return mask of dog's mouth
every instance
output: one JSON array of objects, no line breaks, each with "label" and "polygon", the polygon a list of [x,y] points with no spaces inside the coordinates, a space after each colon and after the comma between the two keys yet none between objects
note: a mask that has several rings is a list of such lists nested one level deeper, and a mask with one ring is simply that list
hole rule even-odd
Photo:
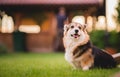
[{"label": "dog's mouth", "polygon": [[77,38],[81,35],[78,34],[71,34],[72,37]]}]

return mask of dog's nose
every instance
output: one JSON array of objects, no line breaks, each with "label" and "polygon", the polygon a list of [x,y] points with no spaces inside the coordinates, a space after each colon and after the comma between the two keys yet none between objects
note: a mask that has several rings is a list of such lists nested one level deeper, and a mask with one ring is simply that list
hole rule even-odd
[{"label": "dog's nose", "polygon": [[78,33],[79,31],[80,30],[75,30],[75,33]]}]

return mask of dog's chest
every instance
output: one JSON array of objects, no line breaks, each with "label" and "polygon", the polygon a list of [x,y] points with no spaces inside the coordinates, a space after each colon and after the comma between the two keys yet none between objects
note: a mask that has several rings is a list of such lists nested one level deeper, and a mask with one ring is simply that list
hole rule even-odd
[{"label": "dog's chest", "polygon": [[66,51],[65,56],[66,61],[70,63],[73,67],[78,68],[76,67],[81,68],[81,64],[80,63],[82,58],[80,56],[79,59],[76,59],[74,55],[72,54],[74,53],[67,52]]},{"label": "dog's chest", "polygon": [[66,46],[67,46],[65,50],[66,51],[65,55],[65,59],[69,62],[73,62],[74,60],[73,52],[75,47],[77,43],[78,42],[74,42],[71,40],[67,40],[66,42]]},{"label": "dog's chest", "polygon": [[65,57],[66,61],[68,61],[70,63],[74,61],[73,59],[73,55],[70,53],[65,53]]},{"label": "dog's chest", "polygon": [[[76,62],[76,59],[74,54],[72,53],[74,52],[72,47],[70,48],[66,48],[65,59],[70,63]],[[81,52],[80,49],[79,52]]]}]

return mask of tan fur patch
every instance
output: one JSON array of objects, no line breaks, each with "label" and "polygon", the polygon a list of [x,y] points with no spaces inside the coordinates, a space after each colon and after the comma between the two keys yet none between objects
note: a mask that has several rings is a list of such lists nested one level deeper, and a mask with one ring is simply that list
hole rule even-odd
[{"label": "tan fur patch", "polygon": [[92,67],[94,62],[94,56],[92,54],[92,49],[88,49],[86,53],[85,53],[79,57],[78,58],[74,58],[74,63],[76,68],[83,68],[87,66],[88,67]]},{"label": "tan fur patch", "polygon": [[94,62],[94,58],[92,54],[92,49],[87,49],[89,50],[80,57],[81,67],[84,68],[85,66],[92,67]]}]

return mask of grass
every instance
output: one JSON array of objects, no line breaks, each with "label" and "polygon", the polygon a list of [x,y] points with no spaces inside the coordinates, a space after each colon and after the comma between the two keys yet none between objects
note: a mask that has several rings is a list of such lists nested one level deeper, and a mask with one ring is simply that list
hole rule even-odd
[{"label": "grass", "polygon": [[77,70],[73,70],[73,69],[64,59],[64,54],[62,53],[41,53],[37,54],[29,53],[19,53],[14,54],[1,54],[0,57],[0,77],[109,77],[116,73],[120,71],[120,68],[108,69],[94,69],[87,71]]}]

